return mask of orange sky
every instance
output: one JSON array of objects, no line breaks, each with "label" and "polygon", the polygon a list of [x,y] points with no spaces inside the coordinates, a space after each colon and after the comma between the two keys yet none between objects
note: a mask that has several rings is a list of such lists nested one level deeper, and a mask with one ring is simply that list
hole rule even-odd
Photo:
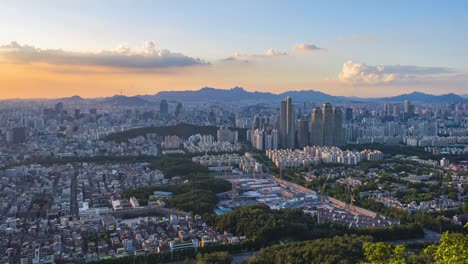
[{"label": "orange sky", "polygon": [[[0,63],[0,98],[4,99],[15,98],[57,98],[78,95],[86,98],[97,97],[104,97],[122,93],[126,95],[154,94],[160,91],[175,90],[195,90],[205,86],[226,89],[236,86],[240,86],[250,91],[261,91],[278,93],[290,90],[297,90],[312,89],[335,95],[370,97],[385,96],[411,92],[419,89],[411,85],[389,85],[385,86],[347,83],[338,80],[338,73],[333,77],[326,79],[320,76],[324,74],[311,69],[310,72],[299,67],[295,68],[285,63],[276,63],[281,60],[274,58],[262,62],[250,63],[237,62],[233,63],[216,63],[205,65],[158,69],[129,69],[112,67],[77,65],[56,65],[44,63]],[[423,86],[425,92],[436,94],[446,93],[447,91],[439,89],[438,83],[432,91],[430,86]]]}]

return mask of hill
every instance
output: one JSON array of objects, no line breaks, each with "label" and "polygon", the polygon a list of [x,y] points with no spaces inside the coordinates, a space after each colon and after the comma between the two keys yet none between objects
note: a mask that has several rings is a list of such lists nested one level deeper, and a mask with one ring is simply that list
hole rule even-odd
[{"label": "hill", "polygon": [[379,98],[375,98],[376,101],[400,102],[407,100],[414,102],[438,103],[447,102],[445,103],[452,102],[458,102],[466,100],[462,97],[453,93],[438,95],[427,94],[419,92],[413,92],[413,93],[398,95],[398,96]]},{"label": "hill", "polygon": [[[109,135],[104,138],[105,141],[110,141],[123,142],[128,141],[128,139],[134,138],[140,136],[144,136],[150,133],[155,133],[160,136],[176,135],[183,138],[187,138],[193,135],[197,134],[201,134],[212,135],[216,137],[218,126],[201,126],[190,124],[185,123],[181,123],[173,126],[159,127],[147,127],[132,129],[125,131],[121,132],[113,133]],[[242,141],[246,140],[246,129],[235,129],[239,131],[239,140]]]},{"label": "hill", "polygon": [[162,91],[152,96],[144,96],[145,100],[158,101],[163,99],[170,100],[185,102],[225,102],[248,101],[254,101],[252,100],[260,101],[277,100],[277,95],[271,93],[259,92],[249,92],[240,87],[235,87],[227,90],[223,89],[219,89],[207,87],[204,87],[199,90],[193,91]]},{"label": "hill", "polygon": [[131,97],[120,95],[116,95],[105,99],[100,102],[104,104],[115,106],[150,106],[155,105],[154,103],[146,100],[142,98],[135,96]]},{"label": "hill", "polygon": [[155,102],[164,99],[171,101],[188,102],[239,102],[272,103],[276,103],[288,96],[292,97],[297,102],[311,101],[316,102],[370,102],[374,101],[387,102],[401,102],[408,100],[415,102],[440,103],[444,103],[457,102],[467,100],[462,97],[453,93],[441,95],[434,95],[417,92],[390,97],[374,98],[367,98],[339,96],[335,96],[313,90],[290,91],[278,94],[274,94],[269,92],[250,92],[240,87],[236,87],[229,89],[221,89],[205,87],[201,89],[193,91],[162,91],[154,95],[145,95],[140,97],[146,100]]}]

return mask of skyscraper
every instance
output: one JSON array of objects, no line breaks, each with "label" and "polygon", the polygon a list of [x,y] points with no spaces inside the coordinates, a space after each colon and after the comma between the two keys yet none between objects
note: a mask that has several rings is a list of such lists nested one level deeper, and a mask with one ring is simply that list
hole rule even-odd
[{"label": "skyscraper", "polygon": [[296,136],[296,111],[295,107],[292,103],[292,98],[288,96],[286,99],[287,120],[286,124],[287,128],[287,138],[288,136],[287,142],[288,148],[295,148]]},{"label": "skyscraper", "polygon": [[322,107],[323,125],[323,145],[328,146],[333,146],[334,143],[333,140],[334,135],[333,130],[334,125],[333,122],[333,108],[331,104],[329,103],[324,103]]},{"label": "skyscraper", "polygon": [[286,147],[286,137],[287,133],[286,122],[287,118],[286,107],[286,101],[281,101],[280,108],[279,128],[279,136],[280,146],[282,147]]},{"label": "skyscraper", "polygon": [[160,103],[160,115],[162,116],[166,116],[168,113],[168,102],[166,100],[162,100]]},{"label": "skyscraper", "polygon": [[299,119],[297,122],[297,147],[302,148],[309,145],[309,123],[307,119]]},{"label": "skyscraper", "polygon": [[292,103],[292,98],[286,97],[285,101],[282,101],[280,107],[280,136],[281,146],[284,148],[294,148],[295,144],[296,136],[295,138],[296,128],[295,130],[296,116],[295,107]]},{"label": "skyscraper", "polygon": [[310,123],[311,128],[310,131],[310,145],[313,146],[322,146],[323,144],[323,117],[322,112],[320,108],[314,108],[312,111],[311,120],[311,125]]},{"label": "skyscraper", "polygon": [[411,110],[411,102],[409,100],[405,100],[404,105],[404,113],[409,113]]},{"label": "skyscraper", "polygon": [[353,109],[351,108],[346,108],[345,113],[345,120],[348,121],[352,120],[353,116]]},{"label": "skyscraper", "polygon": [[340,146],[344,144],[343,127],[343,113],[341,109],[337,107],[333,107],[333,145],[336,146]]}]

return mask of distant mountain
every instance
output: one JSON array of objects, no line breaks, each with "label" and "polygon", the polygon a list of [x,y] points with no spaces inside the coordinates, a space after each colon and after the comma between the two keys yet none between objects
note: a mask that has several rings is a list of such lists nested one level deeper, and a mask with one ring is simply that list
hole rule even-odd
[{"label": "distant mountain", "polygon": [[141,98],[152,101],[159,101],[165,99],[169,101],[173,100],[183,102],[225,102],[248,101],[263,101],[276,100],[278,95],[270,93],[260,92],[249,92],[240,87],[235,87],[227,90],[225,89],[220,89],[205,87],[199,90],[193,91],[162,91],[152,96],[148,95]]},{"label": "distant mountain", "polygon": [[391,97],[376,98],[372,99],[378,101],[398,102],[402,102],[406,100],[413,102],[440,103],[445,102],[458,102],[466,100],[461,96],[452,93],[440,95],[435,95],[427,94],[419,92],[412,92],[414,93],[400,95]]},{"label": "distant mountain", "polygon": [[151,95],[141,96],[141,98],[151,101],[159,101],[163,99],[185,102],[245,102],[254,101],[259,103],[268,102],[277,102],[284,99],[285,97],[289,96],[293,97],[296,101],[320,101],[318,102],[330,101],[330,102],[355,100],[355,98],[350,98],[339,96],[334,96],[326,94],[325,93],[312,90],[290,91],[279,94],[275,94],[267,92],[250,92],[240,87],[235,87],[227,90],[225,89],[219,89],[207,87],[202,88],[202,89],[194,91],[162,91],[152,96]]},{"label": "distant mountain", "polygon": [[452,93],[440,95],[434,95],[417,92],[388,97],[372,98],[362,98],[354,96],[349,97],[341,96],[334,96],[319,91],[309,90],[290,91],[279,94],[275,94],[268,92],[250,92],[240,87],[236,87],[229,89],[221,89],[206,87],[197,90],[175,91],[161,91],[154,95],[146,95],[132,96],[116,95],[111,97],[103,98],[85,99],[77,95],[69,97],[50,100],[54,102],[75,103],[102,104],[118,106],[157,106],[162,99],[170,102],[205,103],[235,103],[237,102],[247,104],[275,104],[289,95],[296,102],[315,102],[319,103],[324,102],[403,102],[406,100],[413,102],[438,103],[447,103],[464,101],[468,102],[468,94],[462,96]]},{"label": "distant mountain", "polygon": [[155,105],[154,103],[139,97],[135,96],[130,97],[121,95],[116,95],[111,97],[105,98],[100,102],[103,104],[117,106],[148,106]]},{"label": "distant mountain", "polygon": [[368,102],[372,101],[383,102],[401,102],[408,100],[415,102],[442,103],[443,102],[457,102],[467,100],[460,96],[452,93],[443,95],[434,95],[417,92],[390,97],[376,98],[366,98],[338,96],[330,95],[322,92],[311,90],[290,91],[279,94],[275,94],[267,92],[249,92],[240,87],[236,87],[229,89],[219,89],[206,87],[199,90],[193,91],[162,91],[154,95],[141,96],[141,98],[150,101],[158,101],[165,99],[169,101],[192,102],[237,102],[276,103],[288,96],[292,97],[297,102],[311,101],[316,102]]},{"label": "distant mountain", "polygon": [[290,91],[279,94],[277,99],[283,99],[288,96],[292,97],[294,101],[309,101],[328,102],[332,102],[357,100],[359,98],[355,98],[340,96],[333,96],[322,92],[311,90],[303,90],[299,91]]}]

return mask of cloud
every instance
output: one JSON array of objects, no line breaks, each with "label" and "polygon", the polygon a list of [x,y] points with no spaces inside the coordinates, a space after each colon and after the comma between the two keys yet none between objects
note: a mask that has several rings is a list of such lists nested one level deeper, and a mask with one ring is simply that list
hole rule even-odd
[{"label": "cloud", "polygon": [[349,60],[344,63],[340,74],[339,75],[339,80],[344,82],[356,84],[370,84],[374,85],[379,84],[387,84],[397,82],[405,82],[418,79],[437,76],[453,72],[450,68],[438,67],[422,67],[410,65],[391,65],[383,66],[385,65],[376,66],[368,65],[364,63],[360,63]]},{"label": "cloud", "polygon": [[42,49],[27,45],[21,45],[16,42],[12,42],[8,45],[0,46],[0,56],[9,62],[18,63],[43,63],[55,65],[71,65],[98,66],[120,68],[149,69],[179,67],[199,65],[206,65],[208,63],[200,59],[187,56],[180,53],[174,53],[164,49],[158,49],[152,41],[148,41],[139,49],[132,49],[126,46],[122,46],[115,50],[105,50],[98,52],[83,52],[67,51],[60,49]]},{"label": "cloud", "polygon": [[231,56],[224,59],[221,61],[234,61],[249,62],[253,60],[259,60],[267,58],[279,57],[283,56],[287,56],[288,54],[287,52],[283,52],[275,50],[270,48],[263,54],[244,54],[236,52]]},{"label": "cloud", "polygon": [[293,50],[298,51],[326,51],[326,49],[322,48],[319,47],[313,44],[307,44],[301,43],[303,44],[297,44],[292,47]]}]

